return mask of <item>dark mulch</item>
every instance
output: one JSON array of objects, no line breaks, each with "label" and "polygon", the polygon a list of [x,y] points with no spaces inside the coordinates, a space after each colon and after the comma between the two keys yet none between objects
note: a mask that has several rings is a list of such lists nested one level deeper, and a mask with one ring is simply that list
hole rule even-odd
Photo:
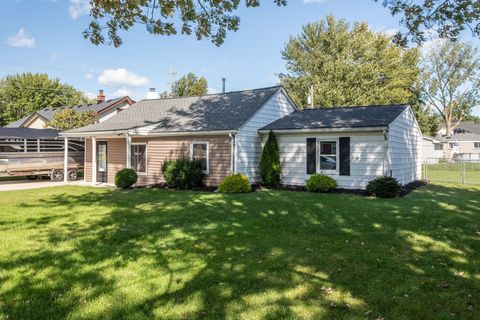
[{"label": "dark mulch", "polygon": [[407,195],[412,192],[412,191],[428,184],[426,181],[422,180],[417,180],[410,183],[403,185],[400,190],[400,197],[403,197]]},{"label": "dark mulch", "polygon": [[[274,187],[267,187],[260,184],[252,185],[253,191],[272,190],[296,191],[299,192],[307,192],[305,186],[286,185],[282,185]],[[422,180],[417,180],[402,186],[400,190],[400,197],[404,197],[410,193],[414,190],[426,185],[427,185],[427,182]],[[361,196],[369,196],[366,190],[360,189],[351,189],[337,188],[327,193],[334,194],[349,194]],[[134,187],[137,188],[158,188],[173,191],[182,191],[169,187],[164,183],[161,184],[157,184],[153,185]],[[217,187],[200,186],[195,188],[189,191],[208,192],[213,193],[217,191]]]}]

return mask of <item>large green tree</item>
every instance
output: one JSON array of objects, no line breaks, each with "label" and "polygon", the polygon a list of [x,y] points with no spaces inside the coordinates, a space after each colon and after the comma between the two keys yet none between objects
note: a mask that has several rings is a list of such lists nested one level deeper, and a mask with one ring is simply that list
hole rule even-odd
[{"label": "large green tree", "polygon": [[193,73],[190,72],[177,80],[173,83],[172,90],[172,96],[177,97],[190,96],[194,96],[203,95],[208,93],[208,84],[207,80],[203,77],[198,77]]},{"label": "large green tree", "polygon": [[480,57],[477,49],[468,43],[454,42],[447,40],[439,41],[428,50],[422,59],[422,64],[423,70],[422,74],[423,98],[425,102],[439,113],[443,121],[447,135],[451,135],[456,126],[470,114],[474,106],[477,106],[480,102],[479,88],[480,84]]},{"label": "large green tree", "polygon": [[53,128],[64,131],[82,127],[91,124],[95,123],[96,117],[96,113],[94,110],[90,110],[82,112],[78,112],[70,108],[66,108],[56,112],[53,116],[52,120],[46,123],[45,127]]},{"label": "large green tree", "polygon": [[51,78],[46,74],[22,73],[8,76],[0,80],[0,127],[14,121],[15,121],[36,111],[48,107],[57,107],[67,105],[77,105],[90,102],[83,92],[77,90],[70,85],[61,83],[59,79],[55,78]]},{"label": "large green tree", "polygon": [[381,104],[411,103],[416,94],[419,71],[418,65],[419,53],[417,49],[403,49],[393,43],[391,37],[381,33],[371,31],[366,23],[355,23],[351,25],[343,20],[336,20],[331,14],[326,19],[305,25],[299,35],[290,38],[281,54],[286,63],[287,74],[280,74],[280,81],[286,88],[293,99],[301,108],[307,104],[307,99],[313,86],[313,99],[315,107],[324,107]]},{"label": "large green tree", "polygon": [[[229,31],[237,31],[241,20],[236,14],[242,4],[248,7],[259,7],[261,0],[215,0],[170,0],[166,1],[154,0],[90,0],[90,15],[92,19],[88,28],[83,33],[84,37],[89,39],[93,44],[113,44],[116,48],[122,44],[122,39],[118,32],[127,30],[136,25],[144,25],[151,34],[168,36],[180,33],[189,35],[194,34],[197,39],[207,38],[217,45],[221,45]],[[420,42],[425,40],[424,35],[425,31],[437,30],[440,36],[452,38],[456,38],[460,32],[466,29],[471,30],[474,35],[478,37],[480,29],[479,25],[480,7],[478,0],[372,0],[380,3],[385,7],[389,9],[392,15],[400,17],[400,23],[405,27],[406,32],[397,34],[397,41],[404,43],[408,40]],[[287,0],[270,0],[278,6],[287,6]]]}]

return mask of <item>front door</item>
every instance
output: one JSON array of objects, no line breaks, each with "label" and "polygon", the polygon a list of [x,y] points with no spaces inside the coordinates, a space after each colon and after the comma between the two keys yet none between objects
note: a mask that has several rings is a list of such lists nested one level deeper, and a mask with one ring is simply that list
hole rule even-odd
[{"label": "front door", "polygon": [[108,182],[107,169],[107,142],[105,141],[100,141],[98,142],[97,143],[97,181],[100,182],[104,183]]}]

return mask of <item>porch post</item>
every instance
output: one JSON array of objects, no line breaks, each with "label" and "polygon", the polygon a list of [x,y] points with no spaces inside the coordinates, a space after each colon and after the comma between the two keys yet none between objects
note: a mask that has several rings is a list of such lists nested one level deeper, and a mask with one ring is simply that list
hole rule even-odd
[{"label": "porch post", "polygon": [[91,138],[92,142],[92,180],[91,182],[92,186],[95,186],[97,181],[97,156],[96,151],[97,153],[96,142],[96,137],[93,137]]},{"label": "porch post", "polygon": [[68,139],[66,136],[64,139],[64,181],[65,183],[68,182]]},{"label": "porch post", "polygon": [[131,137],[127,132],[126,137],[126,168],[131,168]]}]

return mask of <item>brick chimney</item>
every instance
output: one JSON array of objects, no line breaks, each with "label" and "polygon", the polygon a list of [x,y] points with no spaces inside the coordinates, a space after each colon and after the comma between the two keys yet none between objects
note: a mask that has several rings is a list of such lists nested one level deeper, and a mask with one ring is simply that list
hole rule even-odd
[{"label": "brick chimney", "polygon": [[105,99],[104,90],[99,90],[99,92],[97,98],[97,103],[101,103],[105,101]]}]

